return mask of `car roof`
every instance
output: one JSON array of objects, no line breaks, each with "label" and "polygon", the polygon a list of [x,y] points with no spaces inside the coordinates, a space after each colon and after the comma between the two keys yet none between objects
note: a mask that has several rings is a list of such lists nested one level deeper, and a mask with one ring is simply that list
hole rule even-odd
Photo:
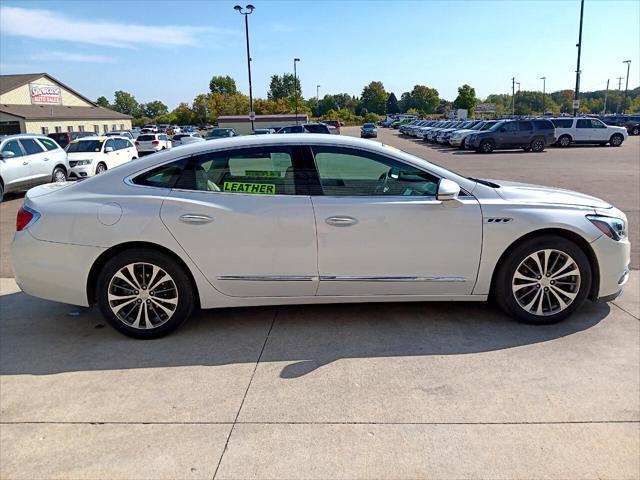
[{"label": "car roof", "polygon": [[3,141],[11,139],[24,138],[39,138],[48,139],[47,135],[39,134],[26,133],[23,133],[19,134],[13,134],[0,136],[0,141]]}]

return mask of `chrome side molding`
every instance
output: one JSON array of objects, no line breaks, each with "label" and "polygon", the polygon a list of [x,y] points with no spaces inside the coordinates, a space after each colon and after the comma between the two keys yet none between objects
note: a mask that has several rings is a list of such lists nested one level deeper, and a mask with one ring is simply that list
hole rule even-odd
[{"label": "chrome side molding", "polygon": [[465,277],[455,276],[438,276],[428,277],[406,276],[320,276],[320,281],[347,281],[370,282],[465,282],[467,281]]},{"label": "chrome side molding", "polygon": [[310,276],[306,276],[292,275],[290,276],[280,275],[242,276],[231,275],[229,276],[217,276],[218,280],[246,281],[313,281],[318,279],[318,277]]}]

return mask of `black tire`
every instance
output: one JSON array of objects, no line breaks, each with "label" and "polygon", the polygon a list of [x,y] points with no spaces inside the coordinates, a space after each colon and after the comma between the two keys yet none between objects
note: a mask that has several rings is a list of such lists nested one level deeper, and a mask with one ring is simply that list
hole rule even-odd
[{"label": "black tire", "polygon": [[66,170],[62,167],[61,166],[57,166],[53,171],[52,176],[52,182],[59,182],[66,181],[67,179],[67,174]]},{"label": "black tire", "polygon": [[0,202],[2,202],[3,201],[4,189],[3,185],[0,181]]},{"label": "black tire", "polygon": [[570,146],[572,140],[570,136],[568,135],[563,135],[557,140],[557,144],[559,147],[566,148]]},{"label": "black tire", "polygon": [[494,145],[492,141],[490,140],[482,140],[479,147],[479,151],[483,153],[492,153],[494,149]]},{"label": "black tire", "polygon": [[610,145],[616,147],[620,147],[624,140],[623,134],[616,133],[611,136],[609,143]]},{"label": "black tire", "polygon": [[466,147],[466,139],[463,139],[461,142],[461,143],[458,148],[462,150],[464,150]]},{"label": "black tire", "polygon": [[[170,257],[162,253],[147,249],[133,248],[117,255],[108,261],[98,275],[95,297],[102,314],[115,329],[128,336],[139,339],[147,339],[158,338],[166,335],[178,328],[192,313],[195,302],[195,294],[192,284],[188,275],[180,264]],[[114,312],[109,300],[109,290],[111,282],[115,275],[128,265],[142,263],[160,268],[165,271],[173,283],[169,284],[163,281],[154,288],[160,295],[168,289],[176,292],[176,304],[171,316],[162,323],[162,319],[158,320],[157,325],[150,328],[137,328],[127,323]],[[153,303],[153,292],[149,288],[147,300],[135,301],[147,310],[148,315],[158,302]],[[145,274],[148,281],[153,281],[149,274],[148,267],[144,269],[137,267],[136,271],[143,273],[136,278],[140,281]],[[116,289],[121,288],[117,286],[111,286]],[[143,293],[142,288],[137,292]],[[156,300],[162,297],[155,296]],[[163,304],[170,307],[172,304]],[[144,307],[145,303],[150,306]],[[157,289],[162,286],[162,290]]]},{"label": "black tire", "polygon": [[[533,324],[549,324],[558,322],[568,317],[583,304],[591,287],[592,277],[591,267],[585,252],[576,244],[562,237],[554,235],[542,235],[542,236],[524,241],[513,249],[497,268],[492,296],[505,312],[518,321]],[[519,304],[512,290],[512,282],[517,269],[528,256],[543,249],[551,249],[559,251],[571,257],[580,272],[580,285],[574,299],[565,309],[553,314],[543,316],[532,314]]]},{"label": "black tire", "polygon": [[640,135],[640,127],[638,126],[634,126],[631,130],[630,134],[635,136]]},{"label": "black tire", "polygon": [[107,171],[107,167],[105,163],[104,162],[100,162],[96,167],[96,175],[104,172]]},{"label": "black tire", "polygon": [[529,147],[530,147],[531,151],[534,152],[539,153],[544,151],[546,144],[545,140],[542,138],[535,138],[531,143]]},{"label": "black tire", "polygon": [[527,152],[531,151],[531,147],[527,146],[523,147],[522,146],[523,151]]}]

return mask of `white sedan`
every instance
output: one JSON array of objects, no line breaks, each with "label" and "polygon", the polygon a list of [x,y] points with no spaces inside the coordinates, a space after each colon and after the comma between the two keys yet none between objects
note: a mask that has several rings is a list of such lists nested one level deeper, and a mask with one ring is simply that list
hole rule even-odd
[{"label": "white sedan", "polygon": [[376,142],[329,135],[246,136],[192,144],[144,158],[82,182],[41,186],[30,190],[18,215],[12,254],[17,283],[29,295],[86,307],[97,304],[108,321],[118,330],[133,337],[150,338],[166,335],[189,317],[193,309],[259,305],[328,303],[332,302],[483,301],[492,296],[514,319],[537,324],[556,322],[569,316],[587,299],[611,300],[619,295],[628,277],[630,251],[625,214],[602,200],[567,190],[463,177],[414,156]]},{"label": "white sedan", "polygon": [[85,137],[72,141],[67,145],[66,150],[70,168],[69,179],[83,179],[106,171],[122,164],[138,158],[138,154],[136,149],[131,140],[125,137],[117,136],[96,136],[92,137]]}]

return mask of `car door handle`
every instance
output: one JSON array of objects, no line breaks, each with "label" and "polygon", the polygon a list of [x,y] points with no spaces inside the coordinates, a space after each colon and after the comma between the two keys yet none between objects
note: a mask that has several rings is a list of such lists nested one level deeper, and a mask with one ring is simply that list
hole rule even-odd
[{"label": "car door handle", "polygon": [[25,161],[21,164],[26,165],[30,164],[29,163],[28,161]]},{"label": "car door handle", "polygon": [[47,161],[49,161],[49,159],[50,158],[46,157],[42,160]]},{"label": "car door handle", "polygon": [[190,224],[206,224],[212,222],[213,218],[207,215],[195,214],[182,214],[179,218],[182,222]]},{"label": "car door handle", "polygon": [[325,221],[328,225],[335,226],[343,227],[348,226],[352,226],[358,223],[357,219],[351,217],[345,216],[334,216],[326,219]]}]

